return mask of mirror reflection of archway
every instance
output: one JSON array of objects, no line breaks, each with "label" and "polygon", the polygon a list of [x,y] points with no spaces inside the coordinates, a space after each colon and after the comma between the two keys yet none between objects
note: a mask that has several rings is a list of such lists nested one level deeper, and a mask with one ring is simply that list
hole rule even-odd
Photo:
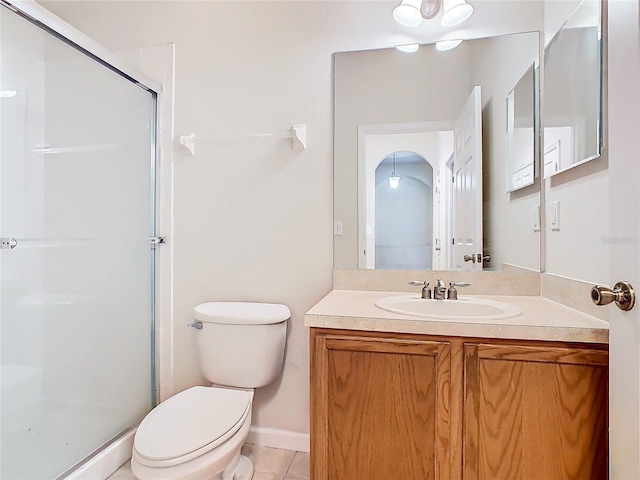
[{"label": "mirror reflection of archway", "polygon": [[[434,236],[433,207],[433,168],[423,156],[411,151],[397,151],[391,153],[378,164],[375,171],[375,269],[432,269],[432,243]],[[395,157],[395,173],[400,179],[395,189],[389,178],[394,170]]]}]

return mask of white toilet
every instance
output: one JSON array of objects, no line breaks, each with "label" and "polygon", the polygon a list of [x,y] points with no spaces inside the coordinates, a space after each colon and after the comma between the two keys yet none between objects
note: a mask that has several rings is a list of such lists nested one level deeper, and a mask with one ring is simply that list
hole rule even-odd
[{"label": "white toilet", "polygon": [[290,318],[290,310],[285,305],[275,304],[231,302],[211,302],[199,305],[194,310],[195,322],[191,325],[197,329],[199,359],[203,375],[214,384],[210,387],[194,387],[179,393],[160,404],[145,417],[135,433],[131,465],[133,474],[140,480],[166,480],[201,479],[248,480],[253,477],[254,468],[250,460],[239,452],[249,433],[254,388],[270,384],[281,371],[286,337],[286,320]]}]

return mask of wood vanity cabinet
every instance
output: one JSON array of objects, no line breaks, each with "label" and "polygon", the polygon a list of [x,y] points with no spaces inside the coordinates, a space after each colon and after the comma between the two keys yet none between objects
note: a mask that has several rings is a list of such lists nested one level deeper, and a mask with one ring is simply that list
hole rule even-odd
[{"label": "wood vanity cabinet", "polygon": [[313,480],[538,479],[543,480],[607,478],[608,464],[607,440],[608,346],[543,342],[478,339],[311,328],[311,476]]},{"label": "wood vanity cabinet", "polygon": [[451,358],[449,342],[412,337],[375,336],[358,332],[312,332],[312,436],[313,478],[330,480],[421,479],[435,478],[438,471],[442,478],[448,478],[449,428],[449,403],[446,399],[451,383]]}]

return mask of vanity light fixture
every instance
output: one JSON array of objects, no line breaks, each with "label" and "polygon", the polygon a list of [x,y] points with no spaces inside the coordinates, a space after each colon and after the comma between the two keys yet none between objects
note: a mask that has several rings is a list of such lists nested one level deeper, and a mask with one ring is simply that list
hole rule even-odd
[{"label": "vanity light fixture", "polygon": [[399,185],[400,178],[396,173],[396,156],[394,152],[393,157],[393,168],[391,174],[388,178],[390,187],[393,189],[397,189]]},{"label": "vanity light fixture", "polygon": [[427,19],[431,19],[435,17],[439,13],[442,1],[443,0],[422,0],[422,3],[420,9],[421,14],[422,18]]},{"label": "vanity light fixture", "polygon": [[414,44],[397,45],[395,48],[400,51],[406,53],[413,53],[417,52],[419,48],[419,44],[416,43]]},{"label": "vanity light fixture", "polygon": [[445,27],[459,25],[468,19],[473,14],[473,7],[464,0],[443,0],[444,14],[441,21],[441,25]]},{"label": "vanity light fixture", "polygon": [[464,22],[472,15],[474,8],[465,0],[402,0],[400,5],[396,6],[393,10],[393,18],[400,24],[404,26],[413,27],[420,25],[423,19],[429,20],[435,18],[438,14],[442,7],[444,11],[441,21],[442,27],[448,27],[458,25]]},{"label": "vanity light fixture", "polygon": [[442,40],[444,41],[440,41],[436,42],[435,47],[437,50],[442,52],[454,49],[455,48],[462,43],[462,40]]}]

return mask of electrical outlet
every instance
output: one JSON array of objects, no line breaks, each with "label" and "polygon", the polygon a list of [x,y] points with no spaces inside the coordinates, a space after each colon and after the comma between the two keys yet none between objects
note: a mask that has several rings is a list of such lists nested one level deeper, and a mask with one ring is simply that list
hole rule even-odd
[{"label": "electrical outlet", "polygon": [[341,221],[334,221],[334,236],[339,236],[343,235],[343,222]]}]

